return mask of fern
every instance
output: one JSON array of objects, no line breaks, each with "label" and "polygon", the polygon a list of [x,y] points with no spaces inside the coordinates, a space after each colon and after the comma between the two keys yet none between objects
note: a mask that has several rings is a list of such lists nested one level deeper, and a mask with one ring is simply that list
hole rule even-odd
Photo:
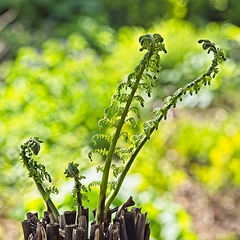
[{"label": "fern", "polygon": [[113,169],[113,173],[114,177],[117,177],[123,170],[123,166],[121,166],[119,167],[114,164],[112,164],[111,167]]},{"label": "fern", "polygon": [[162,119],[167,119],[167,113],[171,107],[176,107],[177,102],[182,100],[183,95],[188,93],[191,95],[195,92],[196,94],[201,90],[202,86],[210,85],[212,80],[216,75],[219,71],[217,66],[226,60],[222,50],[216,47],[214,43],[212,43],[208,40],[199,40],[199,43],[203,43],[202,48],[207,51],[208,55],[211,51],[213,53],[214,57],[210,66],[205,73],[195,80],[181,88],[175,91],[172,96],[167,97],[164,101],[163,107],[153,109],[154,119],[146,121],[143,125],[144,130],[143,134],[132,137],[132,143],[134,143],[134,149],[129,158],[128,162],[127,162],[123,171],[119,177],[117,181],[117,185],[116,187],[107,198],[105,208],[108,209],[108,208],[117,194],[128,171],[137,155],[146,142],[149,140],[153,132],[158,129],[158,126]]},{"label": "fern", "polygon": [[129,158],[131,154],[134,149],[133,147],[128,147],[130,148],[116,148],[115,152],[114,152],[120,159],[124,164],[126,160],[129,159]]},{"label": "fern", "polygon": [[[130,157],[131,153],[124,151],[124,152],[117,150],[117,144],[118,140],[121,135],[121,131],[125,124],[130,124],[131,128],[135,128],[137,124],[137,120],[133,116],[128,116],[130,112],[134,112],[137,118],[140,118],[140,109],[136,106],[131,106],[133,101],[139,102],[142,107],[144,106],[144,100],[142,96],[136,94],[137,90],[144,89],[150,97],[154,85],[154,81],[156,78],[156,74],[160,69],[160,58],[159,51],[167,52],[163,43],[163,38],[158,34],[151,35],[151,33],[140,37],[139,41],[142,46],[140,50],[148,50],[133,73],[129,74],[126,81],[119,84],[117,94],[113,95],[110,107],[104,110],[104,118],[99,121],[99,126],[101,130],[105,127],[115,128],[115,132],[111,141],[109,149],[95,149],[89,152],[90,159],[92,159],[92,153],[96,152],[106,156],[106,160],[102,177],[99,200],[98,199],[97,218],[98,222],[102,222],[104,218],[104,213],[106,216],[106,209],[104,209],[106,194],[108,183],[109,173],[113,156],[116,152],[124,162],[126,157]],[[125,107],[115,105],[125,104]],[[130,146],[131,151],[134,149]],[[130,137],[128,136],[126,140]]]},{"label": "fern", "polygon": [[[97,206],[96,219],[98,223],[106,223],[107,215],[110,206],[119,191],[128,172],[137,155],[144,145],[151,137],[154,131],[158,129],[159,124],[163,119],[167,119],[167,113],[171,107],[175,107],[185,94],[197,94],[203,86],[210,85],[212,80],[219,72],[218,65],[226,60],[222,50],[218,48],[208,40],[198,40],[202,45],[203,50],[213,54],[213,59],[209,68],[200,77],[188,84],[176,90],[172,95],[164,99],[163,106],[153,109],[153,119],[144,122],[142,133],[135,135],[130,135],[127,131],[129,125],[135,129],[140,118],[140,107],[144,107],[145,99],[140,95],[143,91],[150,97],[152,93],[154,85],[158,73],[161,69],[161,58],[159,54],[161,51],[167,53],[163,42],[163,38],[158,34],[147,34],[140,37],[139,41],[141,45],[140,51],[146,50],[145,55],[133,72],[128,75],[126,81],[120,83],[117,90],[117,93],[112,96],[111,102],[109,107],[105,109],[103,118],[98,123],[100,130],[108,128],[108,133],[102,133],[94,135],[92,139],[95,145],[98,146],[98,141],[106,141],[108,147],[92,149],[88,155],[91,160],[94,153],[101,154],[104,158],[105,162],[104,166],[97,166],[97,172],[102,172],[102,181],[94,181],[87,186],[81,182],[85,177],[80,174],[77,163],[69,163],[68,167],[65,171],[66,177],[74,179],[73,195],[75,203],[78,207],[78,214],[82,205],[82,201],[87,199],[86,193],[94,186],[100,186],[100,189]],[[32,154],[37,155],[40,149],[41,139],[34,138],[29,140],[21,146],[22,150],[20,154],[22,162],[27,168],[29,172],[29,177],[33,178],[48,207],[54,214],[56,218],[60,215],[51,200],[50,194],[59,192],[55,187],[44,188],[42,183],[46,180],[51,182],[51,177],[47,172],[44,166],[32,159]],[[122,160],[123,166],[118,166],[112,162],[114,158]],[[115,181],[108,181],[111,169],[113,176],[118,179]],[[111,191],[107,198],[107,188]]]},{"label": "fern", "polygon": [[74,180],[74,185],[72,193],[73,193],[73,197],[74,201],[73,200],[73,205],[77,205],[78,215],[78,217],[80,213],[80,209],[82,205],[82,201],[85,200],[87,200],[86,193],[88,191],[86,186],[83,184],[81,182],[82,179],[85,179],[85,176],[82,175],[81,176],[78,168],[80,164],[74,163],[73,162],[68,164],[68,168],[64,170],[66,171],[64,173],[66,176],[66,178],[73,178]]},{"label": "fern", "polygon": [[27,169],[29,173],[29,177],[33,178],[34,181],[42,197],[46,204],[49,211],[53,213],[56,219],[58,219],[59,213],[56,207],[52,201],[50,195],[53,194],[57,194],[58,190],[55,186],[46,188],[42,185],[46,179],[49,182],[53,181],[52,180],[50,175],[46,170],[45,166],[32,159],[32,154],[36,155],[39,153],[40,149],[40,144],[44,142],[43,141],[36,137],[35,138],[31,138],[21,146],[20,159],[23,163],[23,164]]},{"label": "fern", "polygon": [[109,143],[111,143],[113,136],[114,135],[108,134],[97,134],[93,136],[92,139],[93,142],[96,146],[97,144],[97,140],[104,140]]},{"label": "fern", "polygon": [[95,153],[101,154],[103,156],[107,156],[109,151],[105,148],[98,148],[100,149],[95,149],[91,150],[88,154],[88,156],[90,159],[91,161],[92,159],[92,154]]},{"label": "fern", "polygon": [[101,182],[102,181],[94,181],[92,182],[88,185],[89,192],[90,190],[91,192],[91,187],[100,186]]}]

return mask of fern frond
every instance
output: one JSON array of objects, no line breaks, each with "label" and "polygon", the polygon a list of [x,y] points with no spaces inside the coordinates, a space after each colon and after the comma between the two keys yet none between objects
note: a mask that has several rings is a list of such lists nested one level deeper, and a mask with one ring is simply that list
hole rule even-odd
[{"label": "fern frond", "polygon": [[123,171],[124,167],[123,166],[119,166],[119,167],[114,164],[112,164],[111,167],[113,169],[113,173],[114,177],[116,177]]},{"label": "fern frond", "polygon": [[[193,92],[198,93],[203,85],[209,84],[211,83],[211,79],[215,77],[218,72],[218,68],[217,68],[219,64],[226,60],[223,53],[221,49],[215,47],[215,45],[208,40],[200,40],[199,43],[203,43],[202,47],[204,50],[208,50],[208,53],[213,52],[214,56],[211,65],[204,74],[195,80],[174,92],[173,96],[167,97],[164,101],[163,108],[156,108],[153,110],[154,114],[154,119],[144,123],[144,133],[142,138],[138,141],[138,145],[131,154],[130,158],[126,164],[124,169],[118,179],[118,183],[114,191],[111,192],[106,201],[106,205],[105,209],[109,210],[108,209],[113,200],[116,196],[121,186],[123,181],[133,162],[139,152],[144,145],[150,137],[154,130],[158,129],[158,125],[163,118],[166,119],[168,110],[173,106],[174,108],[178,100],[181,101],[184,94],[188,93],[192,95]],[[152,66],[157,66],[158,56],[155,60],[153,57],[150,61],[152,61]],[[146,49],[150,50],[150,46],[146,43],[144,43],[142,49]],[[159,45],[159,49],[165,50],[164,46]],[[160,42],[163,40],[159,38],[158,41]],[[151,69],[156,72],[156,69]],[[149,69],[152,68],[148,65]]]},{"label": "fern frond", "polygon": [[116,116],[114,117],[121,116],[124,110],[124,108],[119,106],[112,106],[111,104],[111,106],[105,109],[104,112],[104,117],[106,118],[110,118]]},{"label": "fern frond", "polygon": [[90,190],[91,192],[91,187],[100,186],[101,182],[102,181],[94,181],[92,182],[88,185],[89,192]]},{"label": "fern frond", "polygon": [[142,96],[138,95],[137,95],[133,97],[133,101],[138,101],[142,107],[144,107],[144,103],[145,101]]},{"label": "fern frond", "polygon": [[119,84],[118,87],[118,91],[119,95],[122,89],[123,89],[127,90],[129,86],[128,86],[127,82],[123,82]]},{"label": "fern frond", "polygon": [[110,191],[114,190],[116,188],[117,182],[118,181],[110,181],[108,184],[110,188]]},{"label": "fern frond", "polygon": [[134,147],[129,147],[131,148],[117,148],[114,153],[117,154],[123,163],[128,159],[129,159],[134,149]]},{"label": "fern frond", "polygon": [[99,172],[103,172],[104,168],[103,166],[98,166],[96,167],[97,173]]},{"label": "fern frond", "polygon": [[[98,205],[97,218],[98,222],[102,222],[103,219],[104,203],[106,195],[109,173],[113,156],[116,150],[116,146],[123,127],[126,123],[130,123],[133,129],[136,125],[136,120],[132,117],[128,117],[129,112],[133,101],[138,101],[143,108],[144,104],[144,99],[140,95],[136,95],[136,93],[139,88],[139,84],[145,81],[150,83],[146,90],[149,95],[151,94],[151,90],[152,80],[148,80],[151,78],[154,79],[156,74],[159,70],[154,68],[160,67],[160,58],[158,55],[159,51],[163,51],[166,52],[162,37],[157,34],[147,34],[140,37],[139,41],[141,45],[141,51],[145,49],[148,51],[135,69],[133,73],[129,74],[126,83],[121,83],[118,88],[118,93],[112,96],[111,106],[117,104],[116,101],[120,104],[125,104],[123,112],[117,125],[113,124],[116,129],[114,136],[107,155],[104,171],[102,177],[102,182],[101,184]],[[107,124],[112,121],[114,121],[117,119],[109,119],[105,118],[104,120],[101,120],[99,125],[102,129],[103,123]],[[129,92],[127,93],[122,90],[127,88],[129,88]],[[135,109],[136,112],[139,116],[139,112]],[[151,73],[150,73],[152,69],[154,71]],[[151,57],[153,59],[151,62]]]},{"label": "fern frond", "polygon": [[111,105],[113,105],[113,101],[116,100],[120,102],[118,103],[126,103],[129,97],[129,94],[127,93],[116,93],[118,94],[114,94],[112,97],[112,101]]},{"label": "fern frond", "polygon": [[120,138],[122,136],[124,138],[125,142],[127,142],[129,138],[128,134],[125,130],[124,132],[121,132],[119,136]]},{"label": "fern frond", "polygon": [[103,156],[107,156],[108,152],[109,151],[105,148],[97,148],[99,149],[94,149],[90,151],[89,150],[88,156],[92,162],[92,157],[93,153],[97,153]]},{"label": "fern frond", "polygon": [[43,184],[44,180],[48,180],[50,183],[52,180],[50,174],[47,172],[45,166],[41,164],[38,164],[37,161],[33,160],[32,157],[33,154],[37,155],[38,154],[40,149],[40,145],[43,141],[38,138],[39,137],[33,137],[35,138],[31,138],[21,146],[20,158],[23,163],[23,164],[27,169],[29,173],[29,177],[32,177],[39,191],[49,210],[53,213],[56,218],[57,219],[58,219],[59,213],[56,207],[52,201],[50,195],[52,193],[57,193],[57,188],[55,187],[44,188]]},{"label": "fern frond", "polygon": [[51,196],[49,195],[54,194],[58,194],[59,192],[59,190],[54,186],[52,187],[45,188],[46,193],[45,194],[45,201],[47,201],[51,199]]},{"label": "fern frond", "polygon": [[97,140],[104,140],[108,142],[108,143],[112,143],[111,142],[113,138],[113,135],[111,134],[97,134],[93,136],[92,139],[93,142],[96,146],[97,144]]},{"label": "fern frond", "polygon": [[136,128],[137,124],[135,119],[132,117],[128,118],[125,120],[125,123],[129,123],[132,129]]},{"label": "fern frond", "polygon": [[150,139],[151,131],[152,127],[155,126],[155,121],[154,120],[151,120],[144,122],[143,126],[144,128],[144,132],[147,138]]},{"label": "fern frond", "polygon": [[143,140],[144,136],[143,134],[138,134],[140,135],[132,135],[130,139],[131,142],[135,149],[136,148],[137,148],[141,142]]},{"label": "fern frond", "polygon": [[135,113],[138,118],[140,118],[141,117],[139,108],[135,106],[131,106],[133,107],[130,107],[129,112],[131,111]]},{"label": "fern frond", "polygon": [[132,88],[133,85],[135,81],[136,75],[134,72],[130,74],[129,74],[127,78],[127,82],[126,82],[128,87],[131,88]]},{"label": "fern frond", "polygon": [[106,118],[102,118],[104,119],[99,120],[98,125],[101,131],[104,127],[117,127],[119,123],[120,119],[118,118],[112,119]]}]

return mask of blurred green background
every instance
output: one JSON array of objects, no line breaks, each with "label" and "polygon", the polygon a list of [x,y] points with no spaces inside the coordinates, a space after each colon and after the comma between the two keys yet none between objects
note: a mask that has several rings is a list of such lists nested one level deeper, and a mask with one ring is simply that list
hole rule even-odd
[{"label": "blurred green background", "polygon": [[[0,0],[0,11],[0,239],[22,239],[21,223],[27,211],[38,211],[42,214],[45,207],[32,181],[28,176],[19,159],[20,145],[30,137],[38,136],[45,141],[40,156],[36,158],[47,167],[53,178],[53,183],[61,192],[53,198],[61,211],[71,209],[72,201],[71,194],[73,183],[65,178],[63,173],[69,161],[79,162],[82,172],[87,178],[86,184],[99,177],[94,166],[101,163],[101,158],[95,157],[92,163],[87,157],[87,153],[93,146],[91,139],[94,134],[99,132],[97,122],[103,115],[104,108],[109,106],[112,94],[116,92],[117,86],[134,68],[143,56],[139,49],[138,37],[148,32],[161,34],[164,38],[168,54],[162,56],[162,71],[159,75],[153,95],[147,103],[142,115],[142,121],[152,118],[151,109],[157,106],[161,106],[165,97],[184,84],[198,77],[208,66],[212,57],[203,52],[196,40],[203,39],[210,39],[223,49],[228,59],[220,68],[220,73],[209,87],[204,88],[197,96],[185,97],[175,110],[170,110],[168,120],[161,123],[159,130],[146,145],[137,159],[115,202],[115,206],[127,200],[130,195],[134,198],[136,205],[148,213],[148,218],[151,222],[151,238],[161,240],[199,239],[208,240],[240,240],[240,173],[240,125],[239,121],[240,61],[240,0],[118,0],[114,1],[104,0],[41,0]],[[94,210],[97,199],[97,187],[89,195],[91,202],[84,204]]]}]

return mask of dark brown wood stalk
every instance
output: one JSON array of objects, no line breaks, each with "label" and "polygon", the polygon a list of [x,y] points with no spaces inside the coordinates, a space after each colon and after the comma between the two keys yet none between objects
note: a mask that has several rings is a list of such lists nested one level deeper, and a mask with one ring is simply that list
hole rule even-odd
[{"label": "dark brown wood stalk", "polygon": [[126,228],[127,233],[128,237],[128,240],[135,240],[135,236],[136,224],[135,226],[136,213],[134,212],[126,212],[124,216]]},{"label": "dark brown wood stalk", "polygon": [[114,223],[118,222],[120,226],[120,239],[123,240],[128,240],[128,238],[126,228],[125,221],[123,216],[119,217],[121,218],[115,219],[114,218]]},{"label": "dark brown wood stalk", "polygon": [[[84,208],[82,205],[80,208],[80,212],[78,220],[78,223],[80,224],[80,218],[81,216],[85,216],[86,218],[87,229],[85,229],[87,233],[88,232],[89,226],[88,227],[89,223],[89,208]],[[83,220],[81,220],[81,221],[85,221]],[[83,226],[81,225],[79,225],[79,226]]]},{"label": "dark brown wood stalk", "polygon": [[136,240],[144,240],[145,227],[146,217],[147,214],[145,212],[144,214],[138,213],[137,217],[136,226]]},{"label": "dark brown wood stalk", "polygon": [[87,233],[84,228],[80,227],[76,227],[78,228],[73,229],[73,235],[72,240],[85,240],[87,237]]},{"label": "dark brown wood stalk", "polygon": [[66,225],[65,228],[65,240],[72,240],[73,229],[77,226],[74,224],[70,224],[72,225]]},{"label": "dark brown wood stalk", "polygon": [[111,215],[112,214],[115,212],[117,212],[116,215],[116,217],[118,217],[120,212],[123,211],[121,210],[131,206],[135,205],[135,203],[132,198],[132,195],[125,203],[118,207],[116,207],[112,209],[109,211]]},{"label": "dark brown wood stalk", "polygon": [[114,223],[116,224],[111,223],[109,224],[109,228],[107,232],[107,240],[118,240],[119,238],[119,231],[120,227],[118,222]]},{"label": "dark brown wood stalk", "polygon": [[36,227],[37,225],[37,223],[41,220],[38,219],[36,215],[33,215],[31,218],[31,223],[33,223]]},{"label": "dark brown wood stalk", "polygon": [[135,212],[137,217],[138,213],[141,213],[141,208],[132,207],[131,210],[131,212]]},{"label": "dark brown wood stalk", "polygon": [[66,224],[65,216],[61,214],[61,215],[58,216],[59,223],[59,227],[62,229],[64,229]]},{"label": "dark brown wood stalk", "polygon": [[[37,225],[37,240],[41,240],[46,236],[45,225],[46,224],[42,222],[38,222]],[[43,236],[44,234],[45,236]]]},{"label": "dark brown wood stalk", "polygon": [[103,240],[104,238],[103,239],[104,225],[102,224],[93,224],[91,225],[90,236],[90,240],[94,240],[95,238],[95,232],[98,228],[99,230],[99,240]]},{"label": "dark brown wood stalk", "polygon": [[57,221],[55,216],[51,211],[49,214],[50,223],[57,223]]},{"label": "dark brown wood stalk", "polygon": [[22,222],[22,227],[24,236],[24,240],[28,240],[29,235],[32,233],[31,225],[29,221],[25,220]]},{"label": "dark brown wood stalk", "polygon": [[100,240],[100,232],[98,227],[95,232],[95,235],[94,240]]},{"label": "dark brown wood stalk", "polygon": [[29,212],[27,213],[26,214],[27,220],[30,221],[33,216],[36,216],[38,220],[38,213],[37,212],[35,213]]},{"label": "dark brown wood stalk", "polygon": [[50,223],[49,212],[48,211],[44,211],[44,216],[43,214],[42,222],[46,222],[48,225]]},{"label": "dark brown wood stalk", "polygon": [[[85,231],[87,233],[88,233],[88,227],[87,220],[86,216],[82,215],[79,217],[78,223],[79,222],[78,226],[83,228]],[[86,234],[85,235],[85,239],[83,240],[87,240],[87,234]]]},{"label": "dark brown wood stalk", "polygon": [[86,220],[88,224],[89,221],[89,208],[85,208],[82,206],[80,206],[80,209],[79,216],[83,216],[82,215],[86,216]]},{"label": "dark brown wood stalk", "polygon": [[51,223],[46,226],[46,230],[47,240],[60,240],[59,231],[59,225],[56,223]]},{"label": "dark brown wood stalk", "polygon": [[150,222],[148,222],[147,224],[146,222],[144,236],[144,240],[149,240],[150,238],[150,231],[151,233],[150,226]]},{"label": "dark brown wood stalk", "polygon": [[64,213],[66,224],[66,225],[75,224],[76,220],[76,212],[75,210],[73,211],[65,211]]},{"label": "dark brown wood stalk", "polygon": [[115,229],[116,230],[109,230],[107,240],[118,240],[119,238],[119,230]]}]

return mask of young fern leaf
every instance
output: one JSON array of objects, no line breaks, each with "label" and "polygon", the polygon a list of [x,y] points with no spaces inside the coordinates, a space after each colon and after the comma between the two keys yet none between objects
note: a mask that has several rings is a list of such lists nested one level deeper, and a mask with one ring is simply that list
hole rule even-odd
[{"label": "young fern leaf", "polygon": [[150,120],[145,122],[144,122],[143,126],[144,128],[144,132],[147,138],[150,139],[151,131],[150,131],[153,126],[155,125],[155,121],[154,120]]},{"label": "young fern leaf", "polygon": [[74,185],[72,193],[73,193],[73,197],[74,201],[73,204],[76,205],[77,205],[78,214],[77,215],[79,218],[80,211],[81,205],[82,207],[82,202],[83,200],[87,200],[87,196],[86,195],[87,189],[85,185],[81,183],[81,180],[86,178],[82,174],[81,176],[78,168],[80,164],[74,163],[73,162],[68,164],[68,168],[66,169],[65,170],[64,174],[66,174],[66,178],[73,178],[74,180]]},{"label": "young fern leaf", "polygon": [[125,142],[127,142],[129,138],[128,133],[124,131],[125,132],[121,132],[119,136],[120,138],[122,136],[123,137]]},{"label": "young fern leaf", "polygon": [[104,140],[109,143],[111,143],[113,136],[110,134],[97,134],[93,136],[92,139],[93,142],[96,146],[97,144],[97,140]]},{"label": "young fern leaf", "polygon": [[[156,79],[156,74],[160,69],[160,60],[159,51],[167,52],[163,43],[163,38],[158,34],[147,34],[140,37],[139,40],[141,47],[140,51],[147,50],[147,51],[140,63],[135,69],[135,71],[128,76],[126,82],[122,83],[118,86],[118,92],[112,96],[111,106],[110,107],[111,111],[117,111],[115,107],[116,104],[125,104],[124,108],[120,108],[121,109],[121,114],[117,113],[116,115],[120,117],[119,118],[114,115],[111,118],[108,114],[108,108],[105,112],[104,119],[100,120],[99,125],[101,130],[105,126],[117,128],[115,130],[114,136],[111,142],[109,149],[106,153],[106,160],[101,183],[97,209],[97,219],[98,223],[103,222],[106,216],[107,210],[105,207],[105,201],[108,182],[109,174],[110,169],[113,155],[116,151],[116,146],[121,133],[122,128],[126,123],[130,123],[130,124],[133,129],[136,125],[136,120],[130,116],[127,118],[129,111],[135,111],[137,117],[140,117],[139,110],[135,107],[131,106],[132,102],[135,101],[139,102],[142,107],[144,106],[144,99],[140,95],[136,95],[137,90],[142,88],[140,83],[148,83],[145,87],[146,92],[150,95],[152,88],[154,79]],[[89,155],[91,158],[91,153]],[[97,152],[98,150],[94,151]]]},{"label": "young fern leaf", "polygon": [[102,118],[104,119],[99,120],[98,125],[101,131],[103,128],[104,128],[108,126],[111,127],[117,128],[118,125],[120,120],[119,118],[112,119],[106,118]]},{"label": "young fern leaf", "polygon": [[129,147],[131,148],[117,148],[114,153],[118,156],[123,163],[125,163],[126,160],[129,159],[130,156],[134,149],[134,147]]},{"label": "young fern leaf", "polygon": [[88,186],[89,191],[91,191],[91,188],[96,186],[100,186],[101,182],[99,181],[95,181],[91,182]]},{"label": "young fern leaf", "polygon": [[115,181],[110,181],[108,184],[110,188],[110,191],[114,190],[116,188],[117,182]]},{"label": "young fern leaf", "polygon": [[92,162],[92,155],[93,153],[97,153],[103,156],[107,156],[108,152],[109,151],[105,148],[101,148],[97,149],[94,149],[90,151],[89,150],[88,156]]},{"label": "young fern leaf", "polygon": [[145,101],[143,97],[139,95],[137,95],[133,97],[133,101],[136,101],[140,103],[141,107],[144,107],[144,103]]},{"label": "young fern leaf", "polygon": [[57,220],[58,220],[59,213],[57,209],[53,203],[50,196],[53,192],[53,194],[57,194],[58,192],[57,188],[55,187],[44,188],[43,183],[46,179],[49,182],[53,181],[52,180],[50,175],[46,170],[45,166],[32,159],[32,155],[38,155],[38,154],[40,150],[40,144],[44,142],[37,137],[33,137],[35,138],[31,138],[21,146],[20,159],[23,163],[23,164],[27,169],[29,173],[29,177],[32,177],[41,195],[47,206],[49,212],[52,212]]},{"label": "young fern leaf", "polygon": [[140,135],[135,135],[131,136],[131,139],[130,140],[132,144],[134,146],[134,150],[135,149],[138,147],[142,140],[144,136],[143,134],[138,134]]},{"label": "young fern leaf", "polygon": [[122,107],[111,106],[107,108],[104,110],[104,118],[108,118],[121,116],[124,110],[124,108]]},{"label": "young fern leaf", "polygon": [[140,120],[140,116],[141,117],[139,108],[135,106],[133,106],[129,109],[129,113],[131,111],[135,113],[138,119],[139,118]]},{"label": "young fern leaf", "polygon": [[111,167],[113,169],[113,173],[114,177],[117,177],[123,170],[124,169],[123,166],[118,167],[114,164],[112,164]]},{"label": "young fern leaf", "polygon": [[52,194],[58,194],[59,193],[58,189],[54,186],[53,187],[49,187],[44,190],[46,191],[45,198],[46,202],[47,201],[51,199],[50,194],[54,193]]},{"label": "young fern leaf", "polygon": [[134,129],[137,125],[137,124],[136,120],[132,117],[128,118],[127,118],[124,123],[129,123],[132,129]]},{"label": "young fern leaf", "polygon": [[125,93],[119,93],[121,92],[118,93],[113,95],[112,98],[112,105],[115,99],[116,100],[120,103],[126,103],[129,97],[129,94]]},{"label": "young fern leaf", "polygon": [[159,124],[162,119],[166,119],[168,110],[173,106],[174,108],[176,105],[178,100],[181,101],[184,94],[188,93],[192,95],[194,91],[197,94],[204,84],[205,85],[210,84],[212,79],[218,72],[218,65],[225,61],[226,59],[224,55],[222,50],[216,47],[214,43],[212,43],[208,40],[199,40],[199,43],[203,43],[202,47],[208,53],[213,52],[214,57],[210,66],[205,73],[203,73],[200,77],[188,84],[183,87],[176,90],[172,96],[167,97],[164,101],[164,106],[160,108],[156,108],[153,110],[154,116],[154,120],[146,121],[143,126],[144,128],[144,134],[143,134],[133,138],[132,141],[136,140],[136,146],[124,168],[123,172],[122,172],[117,181],[117,185],[115,189],[111,193],[106,200],[105,208],[108,209],[110,205],[116,196],[122,184],[124,179],[132,164],[137,155],[146,142],[150,137],[154,130],[157,130]]}]

